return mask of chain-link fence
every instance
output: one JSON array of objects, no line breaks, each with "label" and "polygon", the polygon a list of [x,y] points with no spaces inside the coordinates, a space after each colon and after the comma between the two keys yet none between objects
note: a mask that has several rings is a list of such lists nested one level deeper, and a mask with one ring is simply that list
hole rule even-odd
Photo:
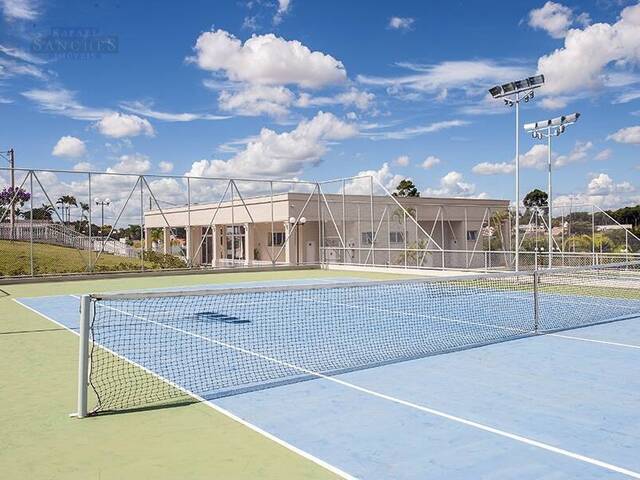
[{"label": "chain-link fence", "polygon": [[[109,272],[137,272],[151,270],[196,270],[303,265],[427,269],[512,270],[515,265],[513,215],[506,200],[395,197],[372,175],[319,182],[191,177],[111,172],[15,169],[12,183],[9,169],[0,169],[0,277],[12,277]],[[521,268],[594,265],[637,259],[640,241],[629,226],[619,224],[607,213],[594,207],[587,213],[574,207],[569,211],[558,210],[552,222],[553,249],[548,251],[548,234],[542,214],[527,212],[521,222],[524,229],[519,253]]]}]

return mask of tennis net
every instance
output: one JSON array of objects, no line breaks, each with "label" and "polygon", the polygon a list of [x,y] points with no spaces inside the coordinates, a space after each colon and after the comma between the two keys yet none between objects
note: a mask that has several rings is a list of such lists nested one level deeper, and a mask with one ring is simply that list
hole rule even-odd
[{"label": "tennis net", "polygon": [[[80,389],[89,384],[95,412],[124,410],[159,405],[187,398],[207,399],[443,353],[555,331],[640,315],[640,262],[598,267],[549,270],[533,272],[395,281],[377,281],[347,284],[229,289],[202,291],[95,294],[83,298],[83,335],[86,347],[81,355]],[[87,412],[87,392],[79,405],[79,412]]]}]

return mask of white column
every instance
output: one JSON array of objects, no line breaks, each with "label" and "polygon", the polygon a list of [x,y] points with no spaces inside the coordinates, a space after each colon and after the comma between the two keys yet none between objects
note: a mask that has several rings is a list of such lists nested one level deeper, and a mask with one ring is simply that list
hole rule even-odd
[{"label": "white column", "polygon": [[166,254],[171,254],[171,231],[170,227],[163,227],[163,253]]},{"label": "white column", "polygon": [[144,247],[146,251],[151,251],[152,249],[152,245],[151,230],[153,229],[148,228],[144,228],[145,233],[144,234],[144,243],[145,243]]},{"label": "white column", "polygon": [[291,226],[288,222],[284,222],[285,242],[284,250],[285,256],[285,263],[290,264],[292,263],[291,246],[295,240],[293,235],[290,236]]},{"label": "white column", "polygon": [[217,265],[219,257],[219,246],[220,238],[218,232],[218,225],[212,225],[211,229],[212,237],[212,258],[211,265],[215,267]]},{"label": "white column", "polygon": [[199,252],[196,259],[196,252],[199,246],[202,239],[201,228],[200,226],[191,227],[186,229],[187,237],[187,257],[192,265],[201,265],[202,248]]},{"label": "white column", "polygon": [[253,224],[246,223],[244,224],[245,234],[245,266],[251,266],[253,262]]}]

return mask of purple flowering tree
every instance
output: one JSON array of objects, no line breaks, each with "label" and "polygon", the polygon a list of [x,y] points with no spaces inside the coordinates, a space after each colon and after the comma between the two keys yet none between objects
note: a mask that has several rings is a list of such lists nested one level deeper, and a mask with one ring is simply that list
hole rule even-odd
[{"label": "purple flowering tree", "polygon": [[19,214],[19,207],[22,207],[31,197],[30,193],[19,187],[14,188],[7,186],[0,191],[0,218],[5,217],[5,211],[9,209],[13,199],[16,215]]}]

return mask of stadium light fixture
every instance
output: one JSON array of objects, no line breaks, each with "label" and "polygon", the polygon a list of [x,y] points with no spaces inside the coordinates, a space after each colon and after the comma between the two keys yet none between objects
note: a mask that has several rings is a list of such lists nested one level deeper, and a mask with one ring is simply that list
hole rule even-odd
[{"label": "stadium light fixture", "polygon": [[548,267],[552,267],[553,244],[552,225],[552,174],[551,151],[551,137],[558,136],[565,132],[567,126],[576,123],[581,114],[577,112],[572,114],[562,116],[547,120],[525,124],[524,127],[525,131],[530,132],[534,139],[547,139],[547,144],[548,156],[547,160],[548,166],[548,252],[549,258]]},{"label": "stadium light fixture", "polygon": [[515,106],[516,113],[515,118],[516,131],[515,134],[515,195],[516,199],[515,203],[516,207],[515,244],[515,271],[519,270],[520,229],[520,186],[519,163],[519,105],[522,100],[527,103],[534,98],[534,90],[541,87],[545,81],[544,75],[536,75],[527,78],[495,86],[489,89],[489,92],[494,99],[503,99],[506,106],[511,107]]}]

